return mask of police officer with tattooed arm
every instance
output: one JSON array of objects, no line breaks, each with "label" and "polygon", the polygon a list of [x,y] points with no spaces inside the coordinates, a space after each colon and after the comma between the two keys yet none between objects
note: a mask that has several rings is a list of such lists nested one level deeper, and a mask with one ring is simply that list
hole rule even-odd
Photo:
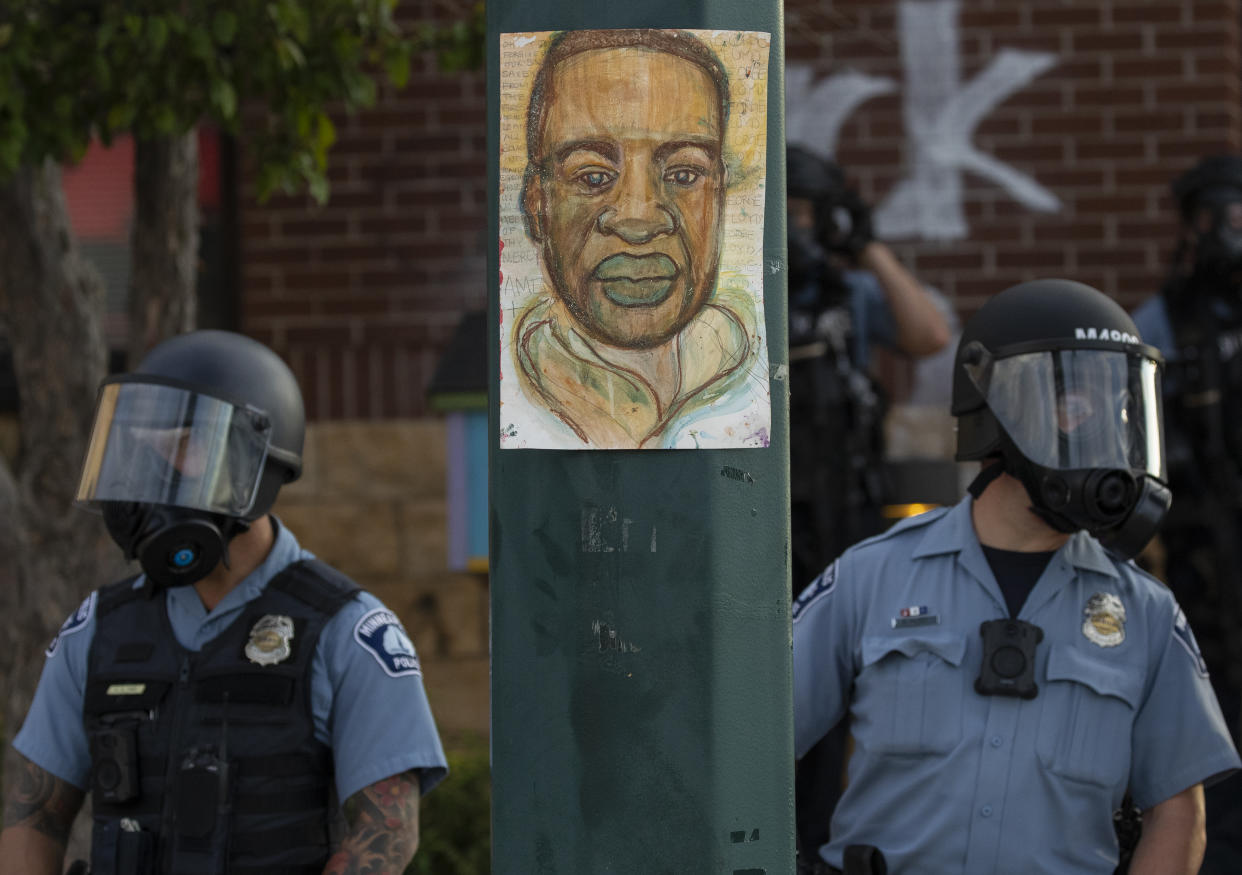
[{"label": "police officer with tattooed arm", "polygon": [[1171,505],[1163,454],[1159,351],[1141,342],[1133,322],[1113,300],[1088,286],[1064,280],[1037,280],[993,296],[965,325],[955,359],[952,410],[958,421],[957,459],[982,461],[981,471],[961,503],[912,518],[846,551],[801,594],[794,605],[793,654],[796,753],[801,756],[848,713],[855,743],[846,787],[818,856],[834,871],[910,873],[1047,873],[1051,875],[1112,875],[1120,857],[1113,817],[1127,791],[1142,814],[1142,832],[1130,866],[1131,875],[1197,873],[1205,843],[1204,788],[1241,767],[1188,622],[1171,591],[1130,561],[1152,536]]},{"label": "police officer with tattooed arm", "polygon": [[172,338],[153,349],[133,373],[104,380],[77,498],[80,504],[100,512],[111,536],[143,573],[91,593],[49,646],[35,700],[14,744],[23,761],[5,803],[0,858],[1,875],[50,875],[61,872],[69,828],[88,791],[93,802],[92,875],[327,875],[402,872],[418,848],[418,800],[446,775],[446,763],[422,684],[419,660],[397,616],[346,577],[313,557],[269,511],[282,485],[299,477],[304,433],[303,401],[294,376],[274,352],[246,337],[226,332],[200,331]]}]

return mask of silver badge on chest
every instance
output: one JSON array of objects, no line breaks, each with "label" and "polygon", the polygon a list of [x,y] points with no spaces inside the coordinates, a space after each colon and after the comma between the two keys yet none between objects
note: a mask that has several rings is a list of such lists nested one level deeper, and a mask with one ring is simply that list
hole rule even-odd
[{"label": "silver badge on chest", "polygon": [[273,665],[281,663],[291,656],[291,642],[294,636],[294,623],[290,617],[282,615],[265,615],[257,621],[250,631],[249,640],[245,647],[244,653],[251,662],[261,665]]},{"label": "silver badge on chest", "polygon": [[1115,594],[1098,592],[1089,598],[1083,612],[1086,618],[1082,627],[1082,632],[1087,639],[1101,647],[1112,647],[1121,644],[1125,638],[1126,611],[1120,599]]}]

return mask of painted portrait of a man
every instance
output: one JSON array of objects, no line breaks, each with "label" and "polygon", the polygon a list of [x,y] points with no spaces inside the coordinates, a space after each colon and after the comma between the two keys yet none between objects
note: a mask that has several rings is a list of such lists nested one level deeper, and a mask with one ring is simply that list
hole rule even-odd
[{"label": "painted portrait of a man", "polygon": [[[660,30],[595,30],[550,34],[532,75],[522,120],[525,161],[515,196],[524,240],[502,225],[502,275],[522,276],[521,246],[534,247],[538,281],[508,295],[502,368],[502,445],[619,449],[766,445],[768,424],[766,350],[762,334],[761,261],[763,165],[752,145],[749,165],[742,168],[751,190],[750,211],[726,238],[728,194],[738,163],[728,161],[730,117],[736,115],[729,71],[716,50],[693,32]],[[761,59],[739,39],[723,46],[748,62],[753,77]],[[745,122],[753,128],[767,118],[752,99],[744,102]],[[722,272],[722,255],[729,240],[735,241],[736,265]],[[510,151],[502,132],[502,157]],[[534,434],[535,443],[513,441]]]}]

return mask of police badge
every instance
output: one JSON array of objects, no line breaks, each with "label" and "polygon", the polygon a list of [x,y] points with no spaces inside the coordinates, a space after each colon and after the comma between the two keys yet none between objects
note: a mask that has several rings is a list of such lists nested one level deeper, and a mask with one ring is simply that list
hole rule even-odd
[{"label": "police badge", "polygon": [[1090,597],[1083,612],[1087,619],[1083,622],[1082,631],[1086,638],[1101,647],[1112,647],[1121,644],[1125,637],[1126,610],[1120,600],[1115,594],[1098,592]]},{"label": "police badge", "polygon": [[290,617],[282,615],[265,615],[257,621],[250,631],[249,640],[244,649],[245,654],[251,662],[261,665],[275,665],[289,658],[292,652],[291,644],[294,634],[294,624]]}]

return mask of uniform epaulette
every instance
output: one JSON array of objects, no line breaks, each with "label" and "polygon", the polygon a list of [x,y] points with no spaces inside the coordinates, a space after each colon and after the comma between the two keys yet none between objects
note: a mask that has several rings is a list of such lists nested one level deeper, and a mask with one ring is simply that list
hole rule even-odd
[{"label": "uniform epaulette", "polygon": [[940,519],[953,508],[953,505],[947,505],[930,510],[914,516],[902,519],[883,532],[859,542],[856,547],[876,542],[882,542],[914,529],[922,528]]},{"label": "uniform epaulette", "polygon": [[1139,565],[1135,558],[1127,558],[1106,548],[1105,552],[1109,559],[1115,563],[1123,579],[1127,570],[1134,580],[1141,580],[1153,585],[1163,591],[1171,591],[1167,583],[1150,571]]},{"label": "uniform epaulette", "polygon": [[268,585],[273,588],[299,599],[318,611],[332,616],[361,590],[358,584],[337,570],[317,559],[308,559],[293,563],[280,572]]},{"label": "uniform epaulette", "polygon": [[99,595],[96,610],[99,615],[106,614],[128,602],[144,596],[147,592],[146,587],[135,588],[133,585],[140,575],[134,575],[124,579],[104,586],[99,589]]}]

